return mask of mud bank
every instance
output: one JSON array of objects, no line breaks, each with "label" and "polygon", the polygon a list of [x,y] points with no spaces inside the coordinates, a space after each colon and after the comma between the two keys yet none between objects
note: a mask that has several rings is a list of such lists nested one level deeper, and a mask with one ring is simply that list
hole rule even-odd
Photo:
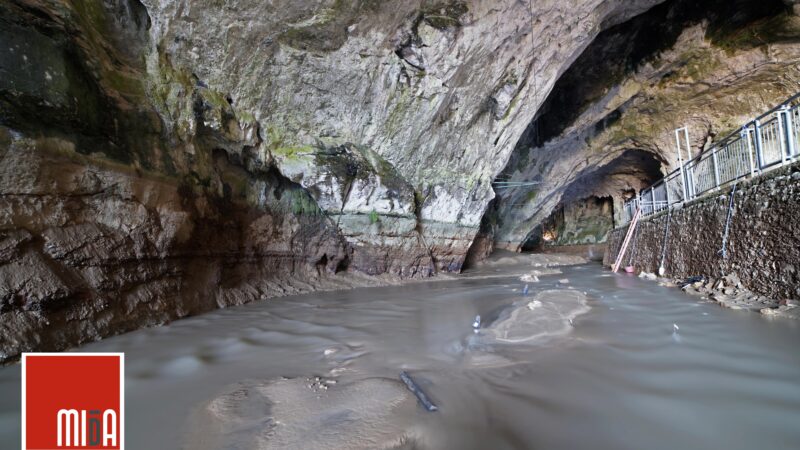
[{"label": "mud bank", "polygon": [[416,399],[399,381],[376,378],[339,384],[335,379],[308,378],[282,379],[263,382],[242,382],[227,393],[213,400],[198,412],[190,429],[188,447],[200,450],[226,448],[272,449],[322,449],[369,448],[378,449],[399,448],[412,439],[408,425],[399,418],[413,413]]}]

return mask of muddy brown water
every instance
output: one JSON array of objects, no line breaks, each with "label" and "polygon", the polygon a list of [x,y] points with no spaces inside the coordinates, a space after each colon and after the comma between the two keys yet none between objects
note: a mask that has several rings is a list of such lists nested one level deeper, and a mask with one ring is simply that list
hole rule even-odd
[{"label": "muddy brown water", "polygon": [[[562,268],[564,274],[541,277],[541,283],[531,283],[528,297],[547,289],[575,288],[588,296],[589,311],[575,318],[566,334],[525,342],[501,343],[472,332],[473,318],[480,313],[485,327],[502,318],[522,300],[522,284],[507,266],[486,268],[482,275],[448,281],[314,294],[272,300],[214,312],[161,327],[137,331],[81,347],[79,351],[121,351],[126,353],[126,440],[128,449],[186,449],[191,415],[239,381],[315,376],[332,377],[342,382],[379,378],[396,380],[401,369],[412,374],[440,409],[432,414],[419,407],[403,410],[397,421],[412,430],[416,448],[491,449],[800,449],[800,322],[723,309],[678,291],[626,275],[612,275],[596,264]],[[0,449],[20,448],[20,366],[0,368]],[[571,280],[566,286],[557,281],[564,278]]]}]

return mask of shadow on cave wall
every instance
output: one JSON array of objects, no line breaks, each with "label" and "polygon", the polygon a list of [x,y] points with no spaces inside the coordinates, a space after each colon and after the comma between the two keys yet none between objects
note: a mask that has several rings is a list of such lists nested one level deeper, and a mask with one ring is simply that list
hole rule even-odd
[{"label": "shadow on cave wall", "polygon": [[0,1],[0,89],[0,124],[29,136],[65,139],[75,143],[77,152],[102,154],[113,160],[127,164],[137,162],[146,169],[161,163],[156,147],[161,143],[161,121],[147,99],[143,82],[145,67],[144,53],[149,43],[150,17],[140,0],[107,0],[103,2],[77,1],[62,9],[64,16],[53,15],[42,2]]}]

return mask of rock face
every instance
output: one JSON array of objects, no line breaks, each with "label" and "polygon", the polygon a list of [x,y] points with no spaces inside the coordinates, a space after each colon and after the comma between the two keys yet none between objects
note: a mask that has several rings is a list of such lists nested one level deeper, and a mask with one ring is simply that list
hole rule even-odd
[{"label": "rock face", "polygon": [[[490,183],[503,166],[523,130],[556,78],[602,28],[656,4],[657,0],[540,2],[533,11],[521,1],[423,1],[389,5],[368,1],[266,2],[250,1],[221,2],[145,0],[152,22],[149,35],[153,44],[150,72],[164,72],[164,59],[174,69],[186,71],[230,100],[235,110],[248,112],[258,122],[263,141],[256,151],[294,181],[306,188],[326,213],[337,217],[337,224],[356,251],[356,267],[367,272],[391,271],[408,275],[460,268],[493,192]],[[372,163],[353,170],[352,160],[362,157]]]},{"label": "rock face", "polygon": [[[275,176],[264,175],[252,182],[274,187],[264,192],[267,207],[253,210],[237,190],[218,197],[194,188],[189,182],[139,172],[119,164],[98,164],[54,139],[30,140],[1,132],[0,137],[7,150],[0,155],[0,208],[5,227],[0,236],[0,359],[8,358],[25,349],[47,348],[58,349],[92,339],[213,309],[266,297],[332,286],[325,280],[346,260],[346,244],[332,224],[320,214],[299,210],[297,205],[314,204],[304,191]],[[217,176],[212,182],[234,190],[243,169],[230,166],[222,153],[215,164]],[[279,199],[275,197],[274,186],[282,186]]]},{"label": "rock face", "polygon": [[556,209],[550,219],[542,225],[542,240],[547,239],[546,245],[561,246],[594,244],[605,242],[607,233],[614,228],[613,218],[613,205],[610,197],[599,198],[594,197],[564,205],[560,208]]},{"label": "rock face", "polygon": [[460,269],[493,194],[490,184],[555,81],[600,31],[650,8],[657,0],[542,1],[531,11],[523,2],[453,1],[438,2],[306,1],[11,0],[0,5],[0,100],[0,324],[0,360],[13,358],[22,351],[63,349],[88,340],[218,307],[281,294],[349,284],[334,272],[386,273],[407,277]]},{"label": "rock face", "polygon": [[798,91],[800,52],[800,19],[782,1],[724,1],[698,2],[675,0],[656,6],[644,14],[604,31],[560,78],[519,143],[502,175],[504,179],[541,182],[536,186],[501,190],[490,219],[496,246],[518,250],[532,233],[554,210],[591,196],[613,198],[618,223],[623,201],[677,167],[673,129],[688,125],[694,155],[707,146],[715,136],[724,136]]},{"label": "rock face", "polygon": [[[0,360],[13,358],[22,351],[63,349],[87,340],[215,308],[280,294],[360,283],[359,273],[407,278],[460,270],[467,256],[479,260],[497,244],[517,249],[560,201],[610,196],[616,204],[673,163],[665,140],[672,124],[694,116],[709,136],[791,91],[797,72],[796,19],[788,3],[738,0],[729,5],[698,5],[682,0],[405,1],[343,0],[8,0],[0,8],[0,116]],[[513,189],[497,193],[491,184],[498,176],[543,182],[534,189]],[[664,38],[646,38],[654,26]]]}]

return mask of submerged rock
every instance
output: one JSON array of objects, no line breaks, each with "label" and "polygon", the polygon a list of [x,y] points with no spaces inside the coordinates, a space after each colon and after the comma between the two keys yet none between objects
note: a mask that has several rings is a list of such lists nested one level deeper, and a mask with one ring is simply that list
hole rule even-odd
[{"label": "submerged rock", "polygon": [[800,314],[788,313],[792,308],[791,303],[782,305],[779,301],[757,294],[742,287],[738,277],[734,275],[728,275],[718,279],[711,278],[685,285],[681,288],[690,295],[705,296],[723,307],[736,310],[744,310],[760,312],[765,315],[784,315],[788,317],[800,317]]},{"label": "submerged rock", "polygon": [[652,281],[654,281],[658,279],[657,275],[653,273],[643,271],[638,275],[639,277],[640,278]]}]

